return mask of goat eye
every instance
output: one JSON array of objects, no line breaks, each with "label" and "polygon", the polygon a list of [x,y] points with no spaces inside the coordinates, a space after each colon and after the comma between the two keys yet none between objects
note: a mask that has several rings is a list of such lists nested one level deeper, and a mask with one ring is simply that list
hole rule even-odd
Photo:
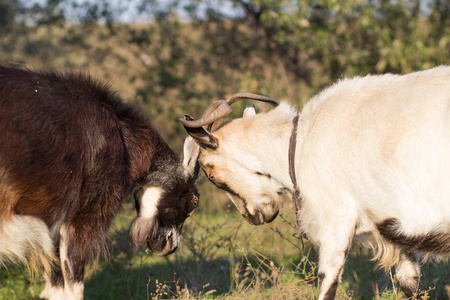
[{"label": "goat eye", "polygon": [[196,198],[193,202],[193,208],[196,208],[198,205],[198,201]]},{"label": "goat eye", "polygon": [[210,180],[214,181],[215,178],[213,174],[211,172],[208,177],[209,177]]}]

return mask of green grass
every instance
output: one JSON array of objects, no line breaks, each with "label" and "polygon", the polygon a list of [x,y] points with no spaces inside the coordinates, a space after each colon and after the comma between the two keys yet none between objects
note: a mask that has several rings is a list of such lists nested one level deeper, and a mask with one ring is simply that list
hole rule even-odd
[{"label": "green grass", "polygon": [[[377,58],[355,44],[353,39],[348,39],[337,47],[347,52],[333,54],[327,59],[322,44],[313,39],[317,34],[312,26],[305,29],[301,38],[311,41],[299,54],[299,62],[310,79],[289,72],[290,63],[271,59],[264,43],[257,42],[261,33],[244,24],[220,23],[197,26],[193,24],[138,24],[123,26],[116,25],[112,33],[106,26],[85,27],[72,25],[31,27],[1,34],[0,55],[3,62],[20,62],[30,67],[83,70],[109,82],[124,98],[142,105],[168,143],[180,153],[185,132],[176,120],[186,112],[198,117],[212,101],[245,91],[266,94],[276,99],[286,100],[299,106],[319,90],[338,77],[390,70],[429,67],[447,62],[446,41],[443,47],[434,42],[427,23],[418,27],[418,41],[428,41],[419,53],[414,39],[389,33],[383,24],[383,33],[403,42],[404,46],[396,49],[391,56],[412,50],[410,57],[400,54],[401,62],[392,57],[385,70],[366,62]],[[233,207],[227,208],[228,201],[222,192],[203,182],[200,177],[202,201],[200,208],[185,224],[180,250],[168,257],[161,257],[143,252],[132,253],[127,238],[127,230],[135,214],[132,204],[127,203],[111,229],[110,254],[107,260],[102,259],[95,270],[89,270],[85,288],[86,299],[143,299],[176,297],[182,298],[249,299],[273,298],[286,299],[310,299],[317,296],[317,255],[309,243],[297,238],[297,232],[290,223],[294,217],[292,204],[285,203],[283,218],[278,217],[272,224],[256,227],[247,224]],[[402,295],[395,283],[395,278],[376,269],[368,250],[355,245],[350,254],[338,292],[338,299],[401,299]],[[26,271],[16,268],[0,269],[0,299],[36,299],[44,286],[39,273],[33,277]],[[450,264],[424,265],[421,281],[425,289],[429,289],[429,299],[448,299],[447,286],[450,290]],[[387,46],[371,45],[371,51],[385,53],[391,46],[387,37]],[[332,75],[331,69],[338,63],[341,74]],[[234,111],[240,113],[243,107],[235,103]]]},{"label": "green grass", "polygon": [[[230,206],[221,213],[212,214],[200,209],[187,221],[183,230],[182,244],[176,253],[165,258],[143,250],[137,253],[131,251],[127,238],[127,229],[135,214],[132,203],[125,203],[124,209],[116,219],[111,231],[110,252],[107,259],[102,259],[95,270],[90,269],[85,283],[85,299],[164,299],[168,298],[213,299],[312,299],[317,296],[317,254],[308,242],[299,238],[293,224],[292,206],[286,204],[281,215],[273,223],[258,227],[251,226]],[[395,277],[376,269],[375,263],[370,260],[370,251],[355,244],[350,254],[338,292],[337,299],[404,299],[399,288],[395,283]],[[36,299],[44,286],[39,274],[33,277],[25,270],[10,268],[0,270],[0,299]],[[450,280],[450,264],[427,264],[422,269],[423,277],[421,281],[424,288],[429,290],[427,299],[447,299]]]}]

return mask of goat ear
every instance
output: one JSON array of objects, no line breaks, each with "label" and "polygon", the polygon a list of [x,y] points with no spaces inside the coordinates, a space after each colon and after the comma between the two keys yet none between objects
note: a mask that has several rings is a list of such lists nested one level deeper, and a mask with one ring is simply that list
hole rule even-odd
[{"label": "goat ear", "polygon": [[198,142],[200,146],[207,148],[213,149],[213,150],[217,149],[218,145],[218,139],[212,134],[206,130],[202,127],[196,128],[192,128],[184,126],[189,135],[193,138]]},{"label": "goat ear", "polygon": [[254,105],[250,105],[246,106],[244,110],[243,115],[244,118],[249,116],[253,116],[256,115],[256,111]]},{"label": "goat ear", "polygon": [[185,140],[184,144],[183,153],[183,167],[186,180],[187,179],[190,181],[196,182],[198,178],[199,170],[198,155],[199,157],[200,147],[194,139],[189,135]]}]

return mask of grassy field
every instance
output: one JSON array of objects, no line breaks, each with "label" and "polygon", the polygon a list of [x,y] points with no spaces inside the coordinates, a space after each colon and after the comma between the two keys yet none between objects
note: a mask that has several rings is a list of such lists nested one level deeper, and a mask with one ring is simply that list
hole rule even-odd
[{"label": "grassy field", "polygon": [[[306,31],[304,39],[312,44],[298,52],[298,63],[310,76],[306,78],[290,71],[291,65],[276,57],[272,59],[265,46],[260,40],[261,34],[244,24],[219,23],[200,26],[176,23],[172,24],[116,26],[112,32],[103,26],[85,28],[77,26],[28,28],[16,33],[4,34],[0,37],[0,57],[3,63],[16,63],[35,68],[75,69],[87,72],[110,83],[126,99],[142,106],[168,143],[180,153],[185,132],[176,120],[186,112],[198,117],[212,101],[227,97],[236,92],[252,92],[264,94],[280,100],[286,100],[299,107],[321,88],[343,76],[363,75],[370,70],[375,73],[373,66],[364,64],[364,57],[372,57],[371,53],[358,48],[353,49],[353,37],[342,53],[328,57],[321,51],[329,49],[311,38],[317,33]],[[317,255],[310,243],[299,238],[293,225],[294,217],[292,203],[285,203],[281,215],[271,224],[255,227],[246,223],[223,193],[214,188],[203,177],[200,181],[201,201],[199,209],[185,224],[180,249],[168,258],[144,252],[133,253],[127,239],[127,230],[135,215],[132,201],[126,203],[111,229],[110,252],[107,258],[101,260],[96,268],[88,271],[85,290],[86,299],[161,299],[167,298],[198,299],[314,299],[318,295]],[[376,269],[369,250],[355,243],[345,268],[337,299],[404,299],[393,275]],[[25,270],[16,268],[0,268],[0,300],[21,299],[36,299],[43,288],[41,274],[31,275]],[[430,264],[422,267],[422,288],[427,291],[428,299],[450,299],[450,264]],[[404,66],[419,68],[411,62],[426,61],[423,68],[448,62],[448,39],[442,38],[442,45],[431,51],[412,43],[410,47],[394,47]],[[403,71],[408,69],[396,67],[398,63],[392,59],[390,68],[375,71]],[[339,74],[331,73],[329,65],[339,65]],[[426,50],[427,57],[417,60],[416,55]],[[402,54],[405,49],[414,54],[411,58]],[[429,38],[427,27],[411,26],[423,30]],[[237,103],[234,108],[238,114],[242,110]],[[377,48],[370,44],[369,51]],[[436,60],[427,61],[428,55]]]},{"label": "grassy field", "polygon": [[[225,209],[214,214],[206,213],[209,199],[202,199],[202,207],[186,222],[183,232],[181,247],[176,253],[168,257],[160,257],[143,250],[137,253],[131,250],[127,238],[127,229],[135,215],[133,205],[130,200],[125,203],[123,211],[117,217],[111,230],[110,252],[107,258],[101,260],[95,270],[89,268],[86,282],[85,299],[165,299],[170,298],[195,299],[314,299],[317,295],[317,255],[308,241],[299,238],[293,224],[293,208],[291,203],[285,203],[280,216],[272,223],[257,227],[249,225],[226,199],[219,197]],[[395,281],[395,276],[377,270],[368,250],[355,243],[345,269],[342,282],[338,290],[337,299],[405,299]],[[15,268],[0,270],[0,300],[21,299],[37,299],[44,285],[39,273],[32,277],[26,270]],[[426,299],[448,299],[450,286],[450,264],[426,264],[422,270],[422,287],[428,291]]]}]

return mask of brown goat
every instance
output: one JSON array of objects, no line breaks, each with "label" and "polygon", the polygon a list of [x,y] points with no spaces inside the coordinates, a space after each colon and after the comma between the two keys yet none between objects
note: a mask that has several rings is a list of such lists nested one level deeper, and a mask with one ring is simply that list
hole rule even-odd
[{"label": "brown goat", "polygon": [[195,187],[198,170],[195,165],[184,164],[150,124],[149,120],[134,107],[126,103],[106,86],[88,76],[77,73],[38,72],[19,68],[0,66],[0,265],[11,263],[22,263],[33,269],[43,265],[46,288],[42,295],[51,299],[82,299],[84,287],[83,281],[85,265],[96,259],[105,247],[105,237],[113,219],[119,210],[125,197],[130,194],[135,194],[137,215],[130,228],[130,239],[135,247],[145,242],[151,250],[166,256],[178,248],[182,224],[198,204],[198,193]]}]

